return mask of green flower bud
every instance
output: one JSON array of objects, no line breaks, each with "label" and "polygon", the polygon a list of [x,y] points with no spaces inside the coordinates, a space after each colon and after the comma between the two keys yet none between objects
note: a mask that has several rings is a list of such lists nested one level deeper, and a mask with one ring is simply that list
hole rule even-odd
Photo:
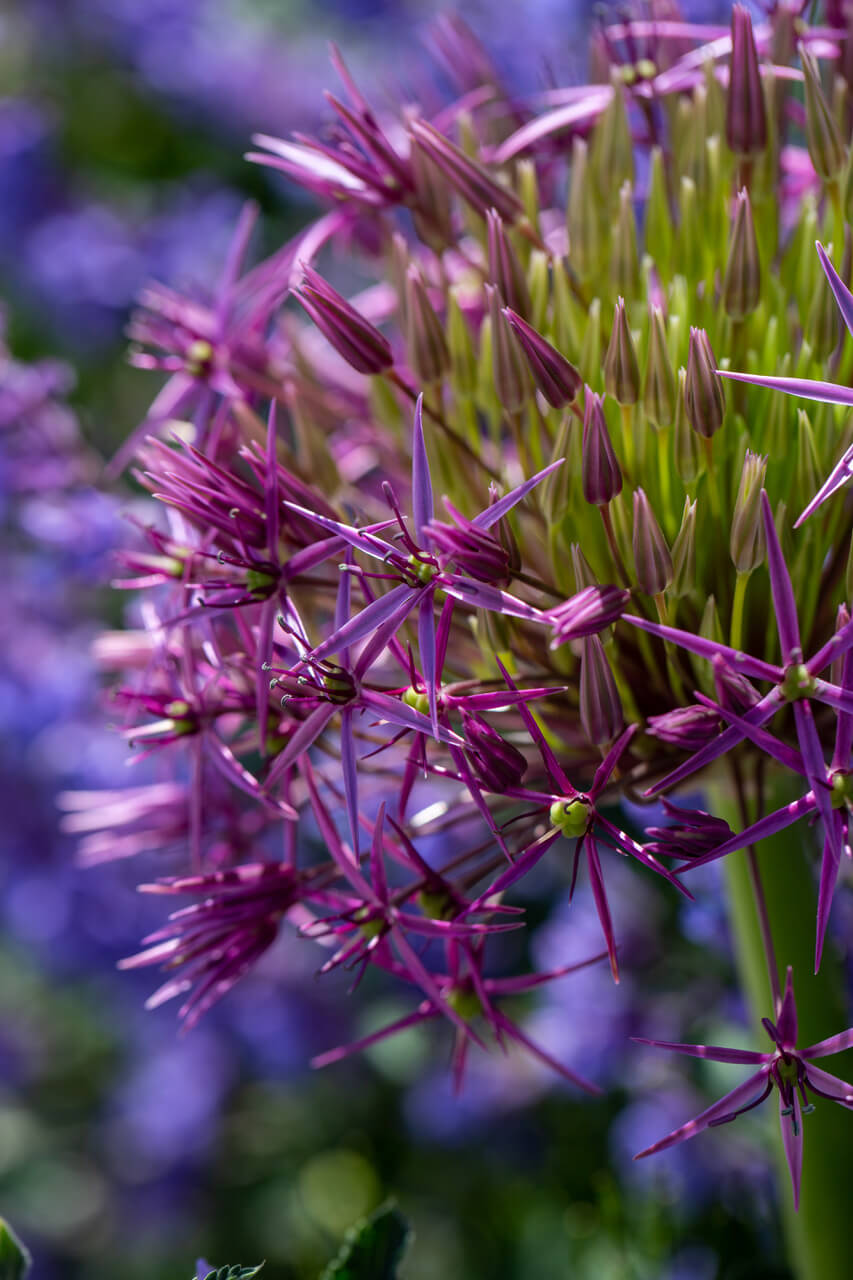
[{"label": "green flower bud", "polygon": [[598,188],[606,200],[607,193],[617,191],[625,181],[632,183],[634,178],[634,147],[627,110],[625,88],[617,76],[610,76],[614,92],[610,102],[599,118],[592,135],[592,160]]},{"label": "green flower bud", "polygon": [[412,216],[415,228],[420,239],[438,254],[455,240],[452,218],[452,188],[419,140],[411,137],[409,157],[416,192],[412,204]]},{"label": "green flower bud", "polygon": [[655,146],[651,151],[648,195],[645,214],[645,251],[652,256],[662,273],[668,273],[673,244],[673,222],[667,194],[666,179],[661,147]]},{"label": "green flower bud", "polygon": [[599,298],[593,298],[588,309],[588,319],[577,364],[582,375],[591,386],[600,378],[602,361],[601,356],[601,306]]},{"label": "green flower bud", "polygon": [[518,413],[523,409],[531,392],[531,384],[527,364],[514,333],[502,311],[500,293],[494,286],[486,285],[485,290],[488,302],[492,345],[492,369],[495,391],[502,408],[509,413]]},{"label": "green flower bud", "polygon": [[611,279],[618,293],[631,298],[638,298],[640,290],[640,277],[636,223],[634,211],[632,187],[627,181],[621,187],[619,197],[619,214],[615,229],[611,259]]},{"label": "green flower bud", "polygon": [[710,595],[706,602],[700,622],[699,634],[704,638],[719,644],[723,644],[723,635],[720,623],[714,595]]},{"label": "green flower bud", "polygon": [[662,531],[643,490],[636,489],[633,496],[633,530],[632,543],[637,581],[641,591],[653,596],[665,591],[672,580],[673,566],[671,555]]},{"label": "green flower bud", "polygon": [[691,485],[702,472],[704,464],[697,437],[688,420],[685,400],[686,392],[686,372],[683,367],[678,370],[675,410],[675,418],[673,436],[675,465],[678,474],[684,484]]},{"label": "green flower bud", "polygon": [[531,302],[526,276],[506,229],[497,211],[493,209],[486,214],[489,278],[497,286],[504,303],[526,320],[530,320]]},{"label": "green flower bud", "polygon": [[738,573],[749,573],[764,561],[766,550],[764,527],[762,518],[760,497],[765,478],[767,459],[747,449],[743,465],[739,487],[735,502],[730,535],[730,555]]},{"label": "green flower bud", "polygon": [[567,214],[570,265],[582,280],[591,279],[596,274],[601,256],[601,241],[600,204],[594,188],[586,144],[582,139],[576,137],[573,143]]},{"label": "green flower bud", "polygon": [[680,598],[690,593],[695,585],[696,556],[695,551],[696,502],[686,498],[680,528],[672,548],[673,575],[669,590],[674,597]]},{"label": "green flower bud", "polygon": [[676,380],[669,354],[662,311],[658,306],[651,306],[650,312],[648,352],[643,389],[643,405],[647,418],[655,427],[664,428],[671,425],[675,417],[676,395]]},{"label": "green flower bud", "polygon": [[756,234],[748,192],[744,188],[737,195],[729,242],[728,257],[723,284],[722,297],[725,311],[732,319],[741,320],[753,312],[760,302],[761,286],[760,262]]},{"label": "green flower bud", "polygon": [[413,265],[408,268],[406,283],[406,333],[409,362],[418,381],[426,387],[440,381],[450,367],[450,358],[442,324],[432,306],[418,268]]},{"label": "green flower bud", "polygon": [[797,464],[795,474],[796,493],[792,498],[793,505],[799,506],[811,499],[820,486],[818,457],[813,430],[807,412],[798,409],[797,416],[798,429],[797,436]]},{"label": "green flower bud", "polygon": [[596,634],[581,640],[581,648],[579,705],[581,724],[587,737],[593,745],[602,746],[611,743],[624,727],[623,711],[616,684],[601,641]]},{"label": "green flower bud", "polygon": [[531,252],[528,270],[528,281],[531,303],[531,317],[530,322],[534,328],[541,332],[546,326],[546,319],[550,293],[550,285],[548,259],[546,254],[538,249]]},{"label": "green flower bud", "polygon": [[635,404],[639,398],[640,388],[639,370],[636,352],[628,321],[624,299],[619,297],[616,304],[610,340],[603,367],[606,391],[621,405]]},{"label": "green flower bud", "polygon": [[722,424],[725,413],[725,399],[722,381],[716,371],[717,363],[706,332],[702,329],[691,327],[688,361],[685,389],[685,406],[690,423],[696,433],[706,438],[711,438]]},{"label": "green flower bud", "polygon": [[845,165],[847,157],[839,128],[824,94],[817,64],[813,56],[804,45],[800,44],[798,49],[804,76],[806,119],[806,138],[808,150],[816,173],[825,181],[838,179]]}]

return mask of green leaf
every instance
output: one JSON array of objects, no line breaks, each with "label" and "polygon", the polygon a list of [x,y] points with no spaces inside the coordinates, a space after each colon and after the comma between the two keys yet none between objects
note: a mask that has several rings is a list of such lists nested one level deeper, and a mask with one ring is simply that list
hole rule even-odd
[{"label": "green leaf", "polygon": [[396,1280],[398,1264],[401,1260],[411,1234],[408,1223],[393,1204],[387,1204],[349,1230],[338,1257],[326,1269],[320,1280]]},{"label": "green leaf", "polygon": [[21,1280],[29,1270],[31,1263],[31,1257],[27,1249],[23,1246],[7,1223],[0,1218],[0,1280]]}]

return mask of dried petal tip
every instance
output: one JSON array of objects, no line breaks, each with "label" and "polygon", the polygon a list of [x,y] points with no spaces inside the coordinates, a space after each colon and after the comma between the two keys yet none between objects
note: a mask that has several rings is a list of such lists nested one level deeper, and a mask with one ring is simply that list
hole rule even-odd
[{"label": "dried petal tip", "polygon": [[545,616],[553,629],[552,649],[572,640],[580,639],[598,633],[616,621],[621,616],[630,597],[630,591],[612,586],[591,586],[583,589],[560,605],[548,611]]},{"label": "dried petal tip", "polygon": [[731,150],[739,156],[750,156],[763,151],[767,142],[767,122],[757,52],[750,13],[743,5],[735,4],[732,11],[731,27],[732,49],[730,74],[726,105],[726,140]]},{"label": "dried petal tip", "polygon": [[691,327],[687,370],[685,386],[685,407],[688,419],[695,432],[706,438],[712,437],[722,424],[725,413],[725,400],[722,382],[716,370],[716,360],[705,329]]},{"label": "dried petal tip", "polygon": [[759,304],[761,287],[760,263],[754,222],[748,192],[744,189],[737,194],[722,295],[725,311],[732,319],[740,320],[752,313]]},{"label": "dried petal tip", "polygon": [[339,294],[312,267],[304,266],[302,282],[293,291],[308,314],[330,343],[347,362],[359,372],[370,375],[378,374],[392,365],[393,360],[390,346],[385,337]]},{"label": "dried petal tip", "polygon": [[591,505],[604,506],[620,493],[622,486],[622,475],[610,439],[602,405],[602,398],[585,387],[585,407],[582,444],[582,482],[584,497]]},{"label": "dried petal tip", "polygon": [[573,365],[529,324],[510,308],[504,308],[503,313],[510,325],[526,358],[536,386],[548,403],[555,408],[561,408],[575,399],[582,384],[580,375]]},{"label": "dried petal tip", "polygon": [[673,568],[670,552],[660,527],[643,490],[638,488],[633,495],[633,549],[637,579],[640,589],[647,594],[654,596],[666,590],[672,580]]},{"label": "dried petal tip", "polygon": [[764,483],[767,459],[747,450],[744,462],[731,526],[730,547],[731,556],[738,573],[749,573],[764,561],[766,546],[761,514],[760,494]]},{"label": "dried petal tip", "polygon": [[629,405],[637,402],[640,394],[640,378],[637,356],[629,325],[624,299],[620,297],[616,304],[610,340],[603,367],[606,391],[620,404]]}]

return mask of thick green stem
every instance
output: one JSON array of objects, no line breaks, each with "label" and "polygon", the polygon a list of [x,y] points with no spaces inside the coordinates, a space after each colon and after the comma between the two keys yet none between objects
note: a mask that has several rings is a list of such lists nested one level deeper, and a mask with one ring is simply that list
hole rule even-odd
[{"label": "thick green stem", "polygon": [[[799,1045],[809,1045],[848,1026],[843,967],[835,950],[825,950],[820,975],[813,974],[814,960],[816,900],[813,871],[814,838],[800,822],[758,845],[755,857],[782,982],[787,965],[793,965],[799,1020]],[[799,1214],[795,1212],[778,1127],[774,1122],[780,1203],[791,1265],[796,1280],[846,1280],[850,1273],[849,1244],[850,1187],[853,1183],[853,1128],[837,1106],[820,1099],[816,1111],[805,1120],[803,1184]],[[756,1027],[762,1016],[773,1016],[773,1002],[748,850],[725,858],[730,917],[738,967]],[[724,802],[715,811],[739,826],[743,822],[732,795],[723,797],[721,788],[713,797]],[[766,799],[765,812],[793,798],[781,785]],[[820,1063],[843,1076],[849,1071],[848,1054]]]}]

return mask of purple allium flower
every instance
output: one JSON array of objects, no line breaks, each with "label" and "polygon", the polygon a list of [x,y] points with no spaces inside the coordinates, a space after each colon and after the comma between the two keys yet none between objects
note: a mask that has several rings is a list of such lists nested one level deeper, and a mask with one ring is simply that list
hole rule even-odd
[{"label": "purple allium flower", "polygon": [[636,1042],[718,1062],[756,1065],[759,1069],[744,1082],[696,1117],[637,1155],[637,1159],[651,1155],[694,1136],[706,1128],[724,1124],[765,1101],[776,1087],[779,1094],[779,1111],[783,1142],[792,1184],[795,1209],[799,1207],[803,1143],[803,1118],[816,1109],[812,1098],[837,1102],[846,1109],[853,1109],[853,1086],[815,1066],[814,1059],[837,1053],[853,1045],[853,1028],[802,1049],[797,1049],[797,1014],[793,988],[792,968],[788,967],[784,997],[775,1023],[765,1017],[762,1022],[775,1048],[767,1053],[702,1045],[696,1046],[635,1038]]}]

